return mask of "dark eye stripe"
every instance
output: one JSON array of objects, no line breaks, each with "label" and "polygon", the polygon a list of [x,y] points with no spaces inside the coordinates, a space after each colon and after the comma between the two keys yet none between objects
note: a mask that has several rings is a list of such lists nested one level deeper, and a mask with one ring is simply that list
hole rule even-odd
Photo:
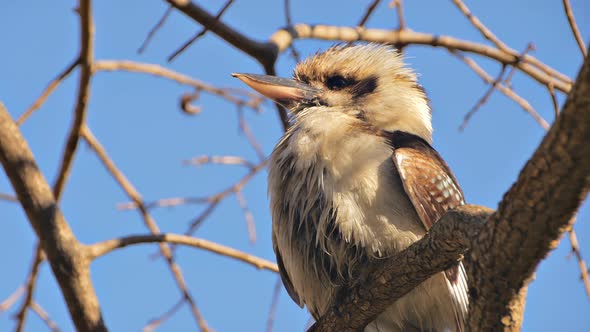
[{"label": "dark eye stripe", "polygon": [[356,81],[344,78],[344,77],[339,75],[335,75],[327,78],[325,83],[327,88],[331,90],[340,90],[347,87],[354,85]]},{"label": "dark eye stripe", "polygon": [[373,92],[377,87],[377,77],[373,76],[371,76],[362,80],[356,84],[352,87],[351,92],[353,96],[353,98],[357,98],[365,96]]}]

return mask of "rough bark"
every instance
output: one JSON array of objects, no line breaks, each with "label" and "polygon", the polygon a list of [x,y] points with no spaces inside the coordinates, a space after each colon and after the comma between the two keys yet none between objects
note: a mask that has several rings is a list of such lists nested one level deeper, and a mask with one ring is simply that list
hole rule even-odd
[{"label": "rough bark", "polygon": [[84,248],[75,237],[56,203],[51,189],[38,168],[28,145],[22,136],[17,126],[2,104],[0,102],[0,160],[8,177],[27,216],[38,237],[60,287],[74,323],[78,331],[106,331],[99,305],[90,276],[89,266],[90,262],[86,256]]}]

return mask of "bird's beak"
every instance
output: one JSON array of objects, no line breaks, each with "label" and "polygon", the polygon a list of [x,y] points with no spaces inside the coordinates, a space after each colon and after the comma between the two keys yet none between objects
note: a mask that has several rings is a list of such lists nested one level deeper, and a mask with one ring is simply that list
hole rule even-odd
[{"label": "bird's beak", "polygon": [[258,92],[289,109],[293,108],[296,104],[311,102],[315,99],[320,90],[313,87],[307,84],[299,82],[294,80],[267,75],[248,74],[240,73],[233,73],[232,76],[239,79]]}]

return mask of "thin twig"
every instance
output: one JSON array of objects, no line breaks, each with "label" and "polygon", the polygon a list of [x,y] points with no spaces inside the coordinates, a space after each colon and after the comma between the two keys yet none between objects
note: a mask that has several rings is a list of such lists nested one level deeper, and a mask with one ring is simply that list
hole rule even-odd
[{"label": "thin twig", "polygon": [[10,202],[18,202],[18,199],[14,196],[10,194],[2,193],[0,193],[0,200],[2,200]]},{"label": "thin twig", "polygon": [[367,8],[367,9],[365,12],[365,13],[357,25],[359,27],[363,27],[367,22],[381,1],[382,0],[374,0]]},{"label": "thin twig", "polygon": [[23,285],[21,286],[20,286],[10,295],[4,301],[0,303],[0,313],[4,312],[10,309],[23,294],[25,290],[25,286]]},{"label": "thin twig", "polygon": [[141,330],[144,332],[150,332],[154,330],[164,322],[167,320],[177,312],[182,306],[185,302],[183,297],[178,302],[173,305],[170,309],[165,312],[160,316],[149,321],[147,325]]},{"label": "thin twig", "polygon": [[33,301],[31,304],[31,308],[38,316],[47,326],[51,331],[56,332],[60,332],[60,330],[57,325],[49,316],[49,315],[37,302]]},{"label": "thin twig", "polygon": [[214,253],[241,261],[260,269],[278,272],[278,268],[276,264],[272,262],[244,252],[213,242],[206,240],[178,234],[160,233],[158,234],[134,235],[108,240],[87,246],[90,257],[95,258],[103,256],[115,250],[123,248],[132,245],[151,243],[172,244],[184,245],[206,250]]},{"label": "thin twig", "polygon": [[[506,86],[512,88],[511,85],[512,79],[517,70],[516,71],[517,67],[513,65],[510,69],[503,82]],[[521,54],[517,61],[518,62],[522,61],[522,58],[531,51],[533,51],[536,49],[535,45],[531,42],[529,42],[526,47],[525,49]],[[551,83],[547,84],[550,85]]]},{"label": "thin twig", "polygon": [[492,33],[490,29],[489,29],[473,14],[471,12],[467,6],[460,0],[451,0],[466,17],[472,24],[483,36],[485,38],[490,41],[499,49],[506,52],[510,48],[505,44]]},{"label": "thin twig", "polygon": [[[178,83],[191,86],[198,90],[207,92],[220,97],[234,104],[246,106],[258,111],[260,106],[264,99],[259,95],[249,92],[238,90],[233,88],[229,89],[219,88],[201,81],[163,67],[155,64],[143,63],[124,60],[100,60],[95,63],[93,67],[93,72],[102,71],[123,71],[143,73],[165,78],[178,82]],[[247,101],[232,94],[248,96]]]},{"label": "thin twig", "polygon": [[486,103],[498,84],[502,81],[503,76],[506,70],[506,65],[502,65],[502,69],[501,70],[495,79],[490,85],[490,86],[484,94],[478,101],[470,110],[464,117],[462,124],[459,126],[459,130],[462,131],[465,129],[469,121],[474,114]]},{"label": "thin twig", "polygon": [[243,212],[245,221],[246,221],[249,237],[250,243],[255,244],[257,236],[256,235],[256,229],[253,215],[248,207],[247,202],[240,189],[235,192],[235,196]]},{"label": "thin twig", "polygon": [[267,320],[266,328],[266,332],[272,332],[274,323],[276,316],[276,311],[278,306],[278,302],[280,294],[282,283],[280,277],[277,277],[277,280],[274,287],[269,314]]},{"label": "thin twig", "polygon": [[583,39],[576,23],[573,11],[570,5],[569,0],[563,0],[563,4],[565,13],[567,17],[571,30],[583,56],[586,57],[587,50]]},{"label": "thin twig", "polygon": [[19,116],[16,122],[19,126],[23,123],[38,109],[39,109],[49,96],[59,85],[62,81],[66,79],[73,70],[80,62],[80,58],[78,57],[71,63],[51,81],[50,81],[45,89],[42,93],[24,113]]},{"label": "thin twig", "polygon": [[[293,24],[292,22],[292,18],[290,6],[290,0],[284,0],[284,9],[286,24],[287,26],[291,26]],[[293,43],[289,47],[291,54],[294,59],[295,62],[298,63],[302,60],[299,53],[296,49]]]},{"label": "thin twig", "polygon": [[163,26],[165,22],[173,11],[173,7],[169,6],[166,10],[162,16],[149,32],[142,44],[137,51],[141,55],[145,50],[157,31]]},{"label": "thin twig", "polygon": [[395,6],[397,14],[398,20],[398,31],[404,30],[406,26],[405,19],[403,9],[403,5],[402,0],[395,0]]},{"label": "thin twig", "polygon": [[[497,89],[518,104],[536,120],[539,125],[546,130],[549,128],[549,124],[543,119],[541,115],[537,113],[527,100],[522,97],[515,92],[511,89],[500,83],[496,85],[496,89]],[[490,84],[494,82],[494,79],[482,68],[472,59],[456,51],[450,51],[450,53],[457,57],[467,65],[487,83]]]},{"label": "thin twig", "polygon": [[576,234],[572,227],[569,232],[569,238],[570,240],[572,253],[575,255],[581,272],[581,278],[585,288],[588,297],[590,297],[590,280],[587,266],[585,262],[582,257],[577,238]]},{"label": "thin twig", "polygon": [[78,92],[74,112],[74,119],[67,138],[58,174],[54,183],[53,188],[55,199],[59,200],[72,166],[73,159],[79,143],[81,129],[85,122],[90,93],[90,82],[92,75],[92,68],[94,52],[94,24],[90,5],[84,6],[85,10],[79,10],[81,32],[80,53],[79,57],[80,73],[78,88]]},{"label": "thin twig", "polygon": [[254,168],[255,166],[253,163],[241,157],[237,156],[215,156],[203,155],[201,156],[195,157],[188,160],[184,160],[183,163],[185,165],[191,165],[197,167],[199,167],[205,164],[210,164],[233,165],[238,165],[246,167],[250,169]]},{"label": "thin twig", "polygon": [[[187,41],[167,58],[167,61],[170,62],[172,61],[192,44],[197,40],[205,35],[209,31],[210,27],[209,25],[202,27],[202,30],[195,35]],[[234,0],[228,0],[222,8],[215,17],[215,21],[211,24],[213,25],[217,24],[222,16],[226,11],[230,7]]]},{"label": "thin twig", "polygon": [[242,108],[239,106],[237,110],[238,116],[239,127],[241,131],[246,137],[249,143],[255,151],[260,161],[264,160],[266,157],[263,151],[261,146],[255,138],[253,133],[245,119]]},{"label": "thin twig", "polygon": [[555,118],[557,118],[559,114],[559,107],[558,103],[553,86],[552,85],[548,85],[547,88],[550,95],[554,111]]},{"label": "thin twig", "polygon": [[43,251],[39,243],[35,249],[35,253],[31,267],[29,275],[27,278],[26,286],[25,295],[24,299],[20,308],[15,316],[17,321],[17,325],[15,329],[16,332],[22,332],[24,327],[26,316],[29,306],[31,306],[33,301],[33,295],[39,271],[39,266],[43,259]]},{"label": "thin twig", "polygon": [[[126,177],[116,166],[100,143],[92,133],[88,127],[84,125],[81,132],[82,136],[91,148],[97,155],[107,169],[132,201],[136,203],[146,226],[154,236],[160,235],[160,230],[156,222],[149,213],[139,193]],[[203,331],[209,331],[209,329],[186,285],[180,266],[173,259],[169,246],[165,243],[160,243],[160,249],[161,253],[164,257],[171,271],[179,289],[188,303],[190,304],[192,313],[199,327]]]}]

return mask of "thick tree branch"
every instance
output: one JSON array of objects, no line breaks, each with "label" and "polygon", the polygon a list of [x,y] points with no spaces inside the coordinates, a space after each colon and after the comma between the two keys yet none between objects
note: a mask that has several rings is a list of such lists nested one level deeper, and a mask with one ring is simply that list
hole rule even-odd
[{"label": "thick tree branch", "polygon": [[492,210],[482,207],[471,205],[465,205],[444,215],[430,230],[426,236],[403,251],[371,268],[366,281],[357,283],[356,287],[341,289],[337,297],[337,304],[308,330],[314,332],[327,331],[362,331],[365,326],[373,320],[391,304],[431,276],[452,266],[462,259],[465,252],[473,245],[471,241],[476,238],[487,217],[492,214]]},{"label": "thick tree branch", "polygon": [[241,50],[257,60],[265,67],[269,66],[273,66],[278,55],[278,51],[276,46],[272,44],[253,40],[225,24],[199,6],[189,0],[165,0],[170,4],[208,29],[235,47]]},{"label": "thick tree branch", "polygon": [[473,248],[472,255],[477,264],[472,265],[472,272],[470,276],[477,293],[471,294],[470,317],[469,324],[470,330],[519,331],[523,316],[515,309],[507,305],[514,302],[539,263],[553,247],[551,243],[558,238],[568,226],[570,220],[587,194],[590,184],[590,62],[586,58],[573,88],[560,115],[545,137],[537,150],[521,172],[517,181],[505,195],[497,211],[490,219],[478,237],[478,246]]},{"label": "thick tree branch", "polygon": [[53,272],[60,286],[76,328],[81,331],[106,331],[99,305],[90,276],[89,263],[82,245],[78,242],[57,205],[51,190],[36,164],[28,145],[4,106],[0,102],[0,160],[23,208],[40,241],[42,247],[47,256]]},{"label": "thick tree branch", "polygon": [[384,43],[399,45],[424,45],[444,48],[479,54],[504,64],[513,65],[523,72],[543,85],[553,84],[554,88],[566,93],[571,89],[571,83],[565,75],[542,63],[530,55],[526,55],[521,59],[517,51],[507,52],[484,44],[463,40],[448,36],[417,32],[407,29],[398,31],[394,30],[357,28],[337,26],[297,24],[278,31],[270,37],[271,42],[277,45],[279,52],[283,52],[295,39],[307,39],[338,40],[348,42],[352,42],[360,40],[371,42]]}]

